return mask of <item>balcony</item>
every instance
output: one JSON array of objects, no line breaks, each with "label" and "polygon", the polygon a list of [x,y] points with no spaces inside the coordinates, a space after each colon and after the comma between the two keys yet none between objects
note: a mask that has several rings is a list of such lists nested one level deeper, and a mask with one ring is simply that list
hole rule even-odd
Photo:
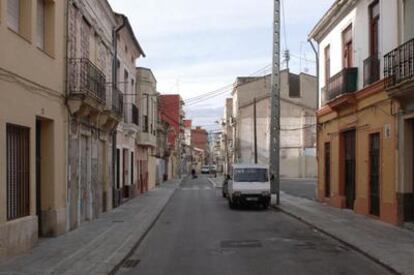
[{"label": "balcony", "polygon": [[139,113],[138,109],[136,105],[132,103],[128,103],[130,104],[125,104],[124,117],[124,123],[131,124],[133,124],[137,126],[139,125]]},{"label": "balcony", "polygon": [[91,61],[86,58],[79,59],[69,59],[68,63],[69,81],[69,92],[70,96],[78,96],[91,98],[102,104],[106,104],[106,86],[105,77],[104,73],[97,68]]},{"label": "balcony", "polygon": [[157,142],[157,138],[154,134],[146,132],[140,132],[137,136],[136,141],[138,145],[152,147],[156,147]]},{"label": "balcony", "polygon": [[413,39],[403,44],[389,53],[384,57],[384,68],[385,88],[389,91],[393,90],[397,88],[412,88],[414,85],[414,39]]},{"label": "balcony", "polygon": [[329,102],[343,95],[349,94],[354,92],[357,90],[358,68],[345,68],[340,72],[329,79],[326,87],[322,89],[324,94],[324,101]]},{"label": "balcony", "polygon": [[114,129],[121,119],[123,113],[119,113],[119,109],[122,105],[122,98],[117,91],[113,92],[110,85],[105,82],[105,74],[97,68],[91,61],[86,58],[82,58],[80,59],[68,59],[67,65],[68,79],[67,103],[71,114],[78,117],[89,121],[104,130],[109,130]]},{"label": "balcony", "polygon": [[380,61],[378,57],[376,56],[372,56],[364,60],[364,87],[365,87],[374,83],[380,79]]}]

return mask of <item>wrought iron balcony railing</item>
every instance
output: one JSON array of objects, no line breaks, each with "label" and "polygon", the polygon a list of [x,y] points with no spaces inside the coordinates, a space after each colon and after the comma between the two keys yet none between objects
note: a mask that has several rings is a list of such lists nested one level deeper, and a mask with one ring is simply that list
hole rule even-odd
[{"label": "wrought iron balcony railing", "polygon": [[414,80],[414,39],[413,39],[403,44],[389,53],[385,55],[384,60],[384,69],[385,87],[389,89],[399,84],[408,80]]},{"label": "wrought iron balcony railing", "polygon": [[358,68],[346,68],[342,70],[342,71],[330,78],[324,90],[325,94],[325,101],[328,102],[343,94],[347,94],[355,92],[357,88]]},{"label": "wrought iron balcony railing", "polygon": [[69,70],[69,91],[71,95],[87,95],[91,96],[95,98],[102,103],[106,102],[106,87],[105,77],[104,73],[97,68],[90,60],[86,58],[82,58],[78,59],[73,58],[68,60]]},{"label": "wrought iron balcony railing", "polygon": [[127,103],[129,104],[125,104],[124,115],[124,122],[134,124],[138,126],[139,124],[139,111],[136,105],[132,103]]},{"label": "wrought iron balcony railing", "polygon": [[364,60],[364,86],[367,86],[379,80],[380,78],[380,61],[378,57],[376,56],[372,56]]}]

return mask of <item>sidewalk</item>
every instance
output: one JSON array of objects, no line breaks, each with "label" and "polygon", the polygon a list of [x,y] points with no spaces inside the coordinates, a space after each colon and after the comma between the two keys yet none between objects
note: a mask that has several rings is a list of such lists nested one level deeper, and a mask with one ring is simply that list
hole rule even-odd
[{"label": "sidewalk", "polygon": [[83,224],[77,229],[59,237],[40,240],[37,246],[26,254],[14,258],[0,264],[0,274],[108,274],[117,267],[128,255],[151,227],[177,188],[180,181],[176,180],[163,184],[158,188],[146,193],[103,215],[99,219]]},{"label": "sidewalk", "polygon": [[397,272],[403,274],[414,274],[414,232],[390,225],[374,219],[356,214],[349,210],[344,210],[330,207],[320,203],[286,194],[282,192],[280,210],[299,219],[325,233],[351,246],[371,258]]}]

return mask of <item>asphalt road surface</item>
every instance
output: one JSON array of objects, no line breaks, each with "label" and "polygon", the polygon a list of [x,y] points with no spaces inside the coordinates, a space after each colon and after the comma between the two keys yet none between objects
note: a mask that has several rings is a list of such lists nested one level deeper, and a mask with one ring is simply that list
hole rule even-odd
[{"label": "asphalt road surface", "polygon": [[281,179],[280,184],[281,191],[286,192],[287,194],[312,200],[316,200],[316,180],[302,179]]},{"label": "asphalt road surface", "polygon": [[289,216],[274,210],[246,209],[230,210],[226,199],[221,197],[221,189],[214,189],[205,176],[197,179],[185,181],[173,196],[158,220],[138,248],[119,271],[119,274],[183,275],[204,274],[208,275],[223,274],[232,274],[236,275],[253,274],[364,274],[390,274],[387,270],[358,253]]}]

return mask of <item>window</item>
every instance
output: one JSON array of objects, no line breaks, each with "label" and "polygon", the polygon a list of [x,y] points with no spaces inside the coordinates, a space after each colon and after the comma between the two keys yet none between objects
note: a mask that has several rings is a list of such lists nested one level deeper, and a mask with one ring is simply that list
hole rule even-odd
[{"label": "window", "polygon": [[20,30],[20,18],[21,16],[20,11],[20,7],[21,5],[20,0],[8,0],[7,3],[7,20],[9,28],[16,32],[19,32]]},{"label": "window", "polygon": [[288,80],[289,78],[289,97],[292,98],[300,98],[300,76],[298,75],[293,74],[289,73]]},{"label": "window", "polygon": [[37,35],[36,39],[37,47],[41,48],[39,49],[44,49],[45,45],[45,5],[44,0],[37,0]]},{"label": "window", "polygon": [[9,28],[13,31],[19,34],[19,35],[27,40],[30,40],[31,34],[31,11],[33,0],[7,0],[7,23]]},{"label": "window", "polygon": [[30,178],[30,132],[29,128],[10,124],[7,124],[6,129],[6,147],[7,193],[7,220],[12,220],[27,216],[30,214],[30,196],[29,192]]},{"label": "window", "polygon": [[351,68],[353,65],[353,50],[352,31],[352,25],[351,25],[345,29],[342,34],[343,44],[343,67],[346,68]]},{"label": "window", "polygon": [[380,23],[379,25],[380,15],[379,3],[380,2],[376,1],[370,6],[370,52],[371,56],[373,56],[378,57],[379,53],[379,33]]},{"label": "window", "polygon": [[266,182],[269,180],[268,175],[268,171],[267,169],[259,168],[237,168],[233,170],[234,176],[234,181],[241,182]]},{"label": "window", "polygon": [[330,54],[330,45],[329,45],[325,48],[324,52],[325,56],[325,84],[327,88],[329,81],[329,80],[331,76],[330,69],[331,65]]},{"label": "window", "polygon": [[127,93],[128,91],[128,81],[129,75],[127,71],[125,69],[124,71],[124,92]]}]

